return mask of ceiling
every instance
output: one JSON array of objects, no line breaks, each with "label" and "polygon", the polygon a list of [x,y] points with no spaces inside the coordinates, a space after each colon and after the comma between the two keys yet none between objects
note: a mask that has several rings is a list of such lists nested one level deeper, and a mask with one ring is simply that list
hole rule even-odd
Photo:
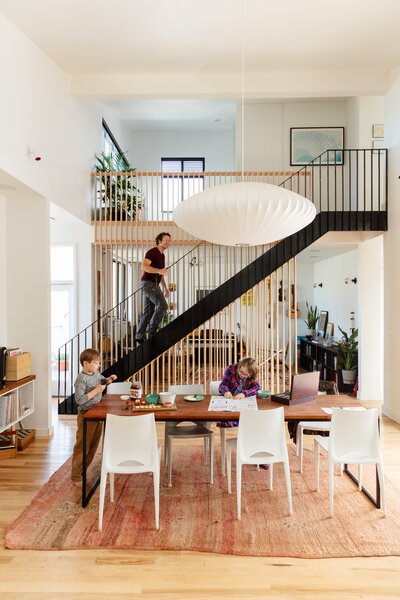
[{"label": "ceiling", "polygon": [[265,72],[308,70],[389,70],[400,64],[400,37],[397,32],[400,19],[400,2],[396,0],[338,0],[323,6],[319,0],[267,2],[263,0],[203,0],[201,4],[186,0],[115,0],[111,2],[102,0],[0,0],[0,11],[34,42],[66,72],[70,74],[129,73],[156,74],[191,73],[195,78],[211,72],[217,74],[238,73],[241,62],[241,40],[243,35],[246,71]]}]

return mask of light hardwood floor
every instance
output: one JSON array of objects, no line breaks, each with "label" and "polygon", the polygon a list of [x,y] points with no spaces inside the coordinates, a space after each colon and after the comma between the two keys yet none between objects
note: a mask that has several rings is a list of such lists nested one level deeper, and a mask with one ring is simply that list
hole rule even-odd
[{"label": "light hardwood floor", "polygon": [[[400,599],[400,557],[333,559],[254,558],[184,552],[110,551],[103,550],[54,552],[15,551],[0,549],[0,598],[10,600],[97,600],[154,599],[169,600],[263,598],[282,600]],[[53,439],[40,439],[15,459],[0,461],[0,524],[2,537],[4,527],[19,515],[40,487],[71,453],[75,426],[74,418],[64,418],[60,421],[55,417],[56,430]],[[385,418],[383,430],[383,446],[387,475],[400,490],[400,426]]]}]

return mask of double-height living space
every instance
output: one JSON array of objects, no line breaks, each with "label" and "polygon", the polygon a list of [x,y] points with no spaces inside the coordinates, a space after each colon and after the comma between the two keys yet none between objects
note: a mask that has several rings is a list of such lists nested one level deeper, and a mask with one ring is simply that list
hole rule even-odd
[{"label": "double-height living space", "polygon": [[[4,84],[0,96],[0,270],[4,278],[0,298],[0,347],[8,350],[8,366],[32,359],[28,370],[10,371],[0,395],[0,505],[4,543],[0,552],[1,590],[19,597],[80,598],[83,593],[117,597],[279,597],[396,598],[400,595],[398,529],[400,411],[396,383],[399,232],[398,203],[400,163],[400,45],[396,29],[400,8],[394,1],[354,3],[337,2],[334,9],[310,0],[305,6],[286,0],[275,6],[256,0],[204,2],[200,8],[186,2],[114,2],[111,8],[103,2],[0,0],[0,43]],[[251,357],[258,366],[257,384],[267,395],[287,391],[293,376],[313,369],[320,372],[320,391],[339,395],[317,397],[327,412],[308,413],[327,421],[330,406],[379,407],[387,506],[385,518],[347,476],[335,476],[335,514],[329,518],[328,470],[321,470],[320,492],[315,491],[312,436],[305,435],[302,474],[294,443],[286,432],[294,514],[289,516],[283,467],[260,469],[254,463],[243,467],[241,520],[238,516],[235,493],[229,496],[224,449],[236,465],[235,437],[241,436],[240,419],[207,410],[209,396],[217,395],[227,367],[240,364],[232,373],[244,393],[254,364],[239,361]],[[197,438],[178,442],[177,426],[163,423],[162,406],[152,409],[159,443],[170,441],[170,473],[161,454],[160,531],[155,531],[152,479],[147,475],[116,475],[115,509],[106,498],[101,535],[97,524],[99,489],[87,498],[100,468],[100,450],[88,472],[88,489],[70,486],[70,462],[77,422],[74,383],[82,367],[79,356],[89,346],[97,351],[103,376],[116,375],[119,382],[139,382],[134,401],[119,398],[118,412],[124,418],[145,411],[138,395],[177,394],[176,414],[190,418]],[[316,218],[296,231],[250,243],[241,234],[264,227],[265,209],[230,198],[204,216],[205,199],[222,186],[245,184],[273,185],[277,194],[296,193],[313,205]],[[147,307],[142,277],[148,251],[154,247],[165,262],[150,285],[165,292],[160,328],[136,342],[139,322]],[[175,209],[197,194],[200,204],[189,228],[180,227]],[[18,441],[19,422],[26,431],[36,429],[36,439],[30,446]],[[284,418],[297,422],[308,412],[284,407]],[[376,474],[364,466],[363,483],[371,490]],[[260,413],[270,400],[256,397]],[[288,215],[283,210],[276,221],[284,227]],[[343,370],[353,371],[354,383],[347,383]],[[390,568],[390,585],[378,572]],[[26,548],[29,552],[29,582],[26,577]],[[224,228],[234,235],[226,246]],[[221,240],[208,240],[212,229]]]}]

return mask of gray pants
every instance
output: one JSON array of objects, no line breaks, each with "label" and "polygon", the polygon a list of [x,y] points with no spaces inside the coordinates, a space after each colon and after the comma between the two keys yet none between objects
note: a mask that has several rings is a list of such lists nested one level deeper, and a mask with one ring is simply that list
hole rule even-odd
[{"label": "gray pants", "polygon": [[150,281],[145,281],[142,290],[144,299],[143,308],[143,313],[139,323],[138,329],[136,335],[136,340],[142,340],[147,329],[149,336],[155,334],[168,308],[167,302],[158,284]]}]

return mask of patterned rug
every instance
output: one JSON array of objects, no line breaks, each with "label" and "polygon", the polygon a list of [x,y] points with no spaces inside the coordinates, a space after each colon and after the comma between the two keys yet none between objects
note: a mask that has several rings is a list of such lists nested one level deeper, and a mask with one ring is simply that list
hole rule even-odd
[{"label": "patterned rug", "polygon": [[[290,444],[290,456],[294,515],[289,517],[282,465],[275,466],[273,492],[267,489],[268,473],[251,466],[243,467],[242,492],[242,521],[236,520],[236,494],[227,495],[225,478],[221,476],[219,448],[215,451],[215,485],[208,485],[208,469],[204,466],[201,447],[188,445],[174,448],[173,488],[167,488],[166,469],[162,466],[160,505],[160,531],[154,530],[154,507],[151,475],[116,476],[115,502],[110,504],[107,493],[102,533],[98,532],[98,489],[86,510],[80,507],[80,491],[70,486],[70,459],[55,473],[33,500],[30,505],[7,530],[5,544],[7,548],[16,549],[56,550],[102,548],[155,550],[188,550],[252,556],[281,556],[309,558],[400,555],[400,493],[387,481],[388,513],[386,517],[370,503],[347,476],[336,476],[335,517],[329,518],[328,487],[326,461],[322,460],[321,492],[314,492],[314,473],[311,450],[305,450],[305,466],[303,476],[298,471],[298,460]],[[99,458],[91,471],[91,477],[99,466]]]}]

